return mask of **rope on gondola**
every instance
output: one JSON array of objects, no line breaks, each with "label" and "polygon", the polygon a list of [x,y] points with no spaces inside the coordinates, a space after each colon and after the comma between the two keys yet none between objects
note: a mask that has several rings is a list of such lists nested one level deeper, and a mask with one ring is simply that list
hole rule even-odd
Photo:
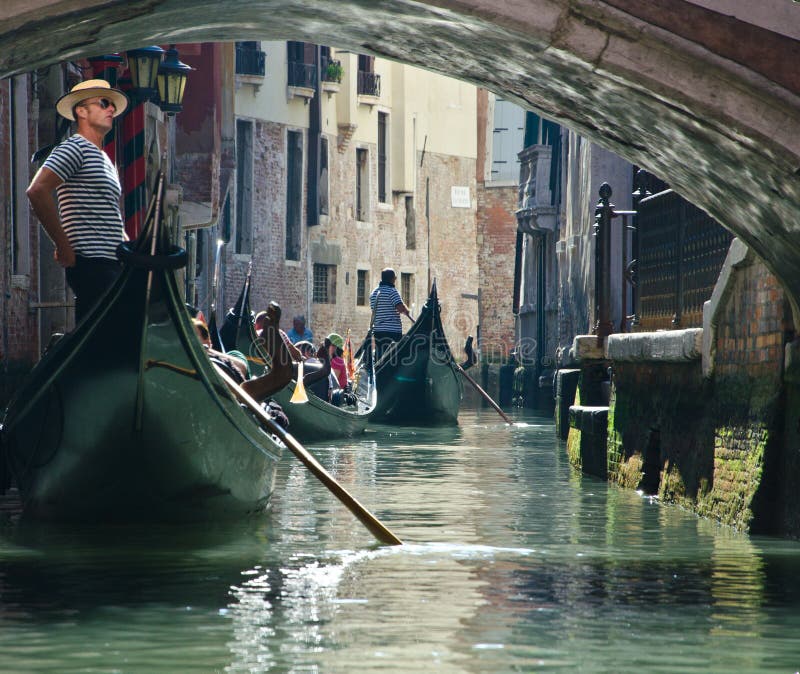
[{"label": "rope on gondola", "polygon": [[174,270],[182,268],[186,266],[188,258],[186,250],[177,246],[170,246],[168,253],[152,255],[146,252],[140,252],[134,249],[132,242],[122,242],[117,248],[116,252],[119,259],[125,264],[133,267],[154,270]]},{"label": "rope on gondola", "polygon": [[197,380],[199,380],[200,376],[196,370],[182,367],[176,365],[168,362],[150,359],[145,362],[145,369],[148,370],[154,367],[158,367],[167,369],[173,372],[179,373]]}]

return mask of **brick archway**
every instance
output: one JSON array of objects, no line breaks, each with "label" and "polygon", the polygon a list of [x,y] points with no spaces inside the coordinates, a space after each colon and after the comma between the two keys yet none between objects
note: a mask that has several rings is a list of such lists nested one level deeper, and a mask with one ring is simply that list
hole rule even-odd
[{"label": "brick archway", "polygon": [[778,0],[763,0],[754,11],[761,15],[736,18],[711,10],[732,4],[723,0],[655,0],[645,3],[628,0],[533,0],[499,3],[488,0],[381,0],[310,0],[301,5],[277,0],[197,0],[189,5],[175,0],[10,0],[4,8],[0,54],[0,74],[7,75],[50,63],[153,43],[242,39],[306,39],[388,57],[468,80],[535,108],[633,162],[666,177],[677,191],[710,213],[753,248],[783,282],[797,312],[800,301],[800,246],[798,208],[800,195],[800,42],[792,27],[800,24],[800,6]]}]

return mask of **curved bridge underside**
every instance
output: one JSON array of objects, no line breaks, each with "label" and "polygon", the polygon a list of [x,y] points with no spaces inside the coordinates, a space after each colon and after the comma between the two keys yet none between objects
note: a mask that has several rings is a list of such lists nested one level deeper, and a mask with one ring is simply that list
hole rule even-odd
[{"label": "curved bridge underside", "polygon": [[[754,249],[782,281],[800,318],[800,121],[800,42],[787,30],[756,25],[700,7],[714,1],[650,0],[645,3],[628,0],[379,0],[307,0],[303,3],[274,0],[31,0],[8,0],[0,12],[0,74],[8,75],[63,60],[114,52],[148,44],[245,39],[292,39],[312,41],[398,60],[473,82],[538,111],[664,178],[682,195],[702,207]],[[800,26],[800,4],[763,0],[780,8]]]}]

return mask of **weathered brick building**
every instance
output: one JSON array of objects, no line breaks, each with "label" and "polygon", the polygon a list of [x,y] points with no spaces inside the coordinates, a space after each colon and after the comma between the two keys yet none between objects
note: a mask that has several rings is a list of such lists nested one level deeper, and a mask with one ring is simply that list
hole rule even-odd
[{"label": "weathered brick building", "polygon": [[478,105],[477,217],[480,330],[480,347],[482,363],[496,365],[505,364],[517,341],[513,290],[517,229],[515,212],[517,208],[519,166],[515,156],[522,148],[522,134],[524,123],[524,112],[516,106],[512,106],[483,90],[479,90]]},{"label": "weathered brick building", "polygon": [[476,224],[477,93],[472,86],[406,66],[305,43],[252,43],[267,56],[264,74],[239,76],[236,100],[237,137],[236,186],[230,209],[230,243],[226,246],[223,302],[233,305],[248,270],[252,273],[252,306],[257,311],[273,299],[283,306],[285,327],[289,327],[292,315],[302,313],[318,339],[333,331],[349,331],[357,344],[368,329],[371,314],[367,297],[387,265],[398,273],[398,288],[414,314],[427,299],[429,283],[436,279],[448,337],[455,350],[478,328],[478,239]]}]

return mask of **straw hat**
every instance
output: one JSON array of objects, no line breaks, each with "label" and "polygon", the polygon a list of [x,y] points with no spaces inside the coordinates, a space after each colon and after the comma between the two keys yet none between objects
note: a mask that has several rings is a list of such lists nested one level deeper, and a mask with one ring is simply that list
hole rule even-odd
[{"label": "straw hat", "polygon": [[56,103],[56,108],[59,114],[69,120],[75,121],[73,110],[76,105],[85,100],[96,97],[107,98],[115,104],[114,118],[118,116],[125,111],[128,105],[128,97],[121,91],[111,87],[107,80],[97,79],[91,79],[76,84],[69,93],[62,96]]}]

